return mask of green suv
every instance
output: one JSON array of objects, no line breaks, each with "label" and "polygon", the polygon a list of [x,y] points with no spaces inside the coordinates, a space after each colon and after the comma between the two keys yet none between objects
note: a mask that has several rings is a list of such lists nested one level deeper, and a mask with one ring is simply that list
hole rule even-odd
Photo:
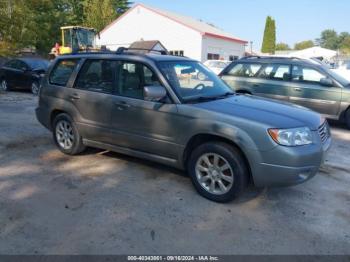
[{"label": "green suv", "polygon": [[331,143],[330,130],[326,120],[317,113],[300,107],[251,96],[238,95],[232,92],[228,86],[210,70],[197,61],[182,57],[163,55],[133,53],[129,50],[115,53],[90,53],[59,57],[52,64],[42,82],[36,115],[38,120],[53,133],[53,139],[58,148],[65,154],[73,155],[81,153],[87,146],[100,148],[154,161],[187,171],[199,193],[209,199],[221,202],[229,201],[239,194],[250,181],[257,187],[294,185],[308,180],[314,176],[323,162]]},{"label": "green suv", "polygon": [[273,57],[257,57],[253,56],[240,59],[232,63],[221,72],[220,77],[233,89],[238,93],[251,94],[294,103],[311,109],[324,115],[326,118],[340,120],[346,123],[350,129],[350,82],[329,69],[316,60],[309,60],[297,58]]}]

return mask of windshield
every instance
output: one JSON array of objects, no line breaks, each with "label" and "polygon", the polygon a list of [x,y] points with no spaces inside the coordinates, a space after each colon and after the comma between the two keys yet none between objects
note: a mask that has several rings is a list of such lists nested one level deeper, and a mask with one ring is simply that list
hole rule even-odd
[{"label": "windshield", "polygon": [[94,45],[94,41],[95,35],[94,31],[86,29],[80,29],[76,31],[80,47],[93,47]]},{"label": "windshield", "polygon": [[213,61],[209,63],[209,66],[219,68],[224,68],[228,65],[226,63],[217,61],[213,62],[215,61]]},{"label": "windshield", "polygon": [[180,96],[184,101],[191,101],[196,99],[211,98],[215,98],[231,94],[234,92],[218,77],[212,72],[200,63],[192,61],[181,61],[171,62],[167,61],[165,62],[160,62],[159,65],[160,69],[170,84]]},{"label": "windshield", "polygon": [[350,86],[350,81],[349,81],[337,73],[326,67],[324,67],[324,70],[329,74],[337,81],[342,85],[345,87],[346,86]]},{"label": "windshield", "polygon": [[32,69],[39,70],[46,70],[48,68],[49,64],[49,62],[45,60],[32,60],[28,62],[28,63]]}]

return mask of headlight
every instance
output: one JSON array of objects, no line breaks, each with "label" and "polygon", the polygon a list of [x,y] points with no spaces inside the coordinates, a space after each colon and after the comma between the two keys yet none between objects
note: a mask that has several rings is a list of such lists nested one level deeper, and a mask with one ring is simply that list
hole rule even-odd
[{"label": "headlight", "polygon": [[286,146],[298,146],[307,145],[312,143],[312,134],[309,128],[305,127],[301,127],[303,128],[285,129],[269,129],[268,132],[269,134],[275,142],[281,145]]}]

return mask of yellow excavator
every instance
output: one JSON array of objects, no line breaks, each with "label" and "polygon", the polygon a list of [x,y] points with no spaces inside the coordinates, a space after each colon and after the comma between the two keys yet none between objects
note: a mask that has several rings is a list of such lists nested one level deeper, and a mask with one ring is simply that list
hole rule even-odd
[{"label": "yellow excavator", "polygon": [[90,28],[81,26],[64,26],[60,28],[61,30],[61,45],[57,43],[55,45],[51,50],[50,55],[55,56],[55,57],[60,55],[76,53],[83,51],[96,51],[100,49],[96,45],[96,36],[98,36],[97,32],[94,28]]}]

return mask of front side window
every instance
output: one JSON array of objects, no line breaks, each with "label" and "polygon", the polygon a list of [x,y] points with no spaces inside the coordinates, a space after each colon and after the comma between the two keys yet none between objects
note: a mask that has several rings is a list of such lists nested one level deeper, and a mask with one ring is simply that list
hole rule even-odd
[{"label": "front side window", "polygon": [[67,84],[70,77],[72,73],[75,69],[79,61],[78,59],[62,59],[64,60],[59,60],[50,74],[49,79],[50,84],[62,86],[64,86]]},{"label": "front side window", "polygon": [[117,80],[118,78],[118,87],[117,94],[122,96],[139,99],[144,99],[143,89],[145,86],[160,85],[161,84],[156,74],[148,67],[141,63],[133,62],[122,62],[118,75]]},{"label": "front side window", "polygon": [[290,76],[290,67],[289,65],[277,64],[269,64],[271,65],[266,65],[264,69],[259,73],[258,77],[261,78],[275,80],[285,80],[285,81],[289,80]]},{"label": "front side window", "polygon": [[237,64],[227,73],[230,75],[240,77],[252,77],[256,76],[257,72],[261,69],[262,65],[260,64],[256,64],[240,63],[242,64]]},{"label": "front side window", "polygon": [[109,60],[87,60],[84,64],[78,76],[75,86],[77,88],[92,91],[106,93],[112,93],[113,91],[114,74],[115,70],[114,71],[115,66],[114,66],[116,62]]},{"label": "front side window", "polygon": [[215,74],[200,63],[192,61],[180,61],[176,62],[168,61],[163,62],[159,62],[159,66],[163,74],[173,88],[180,96],[184,100],[190,100],[198,98],[205,98],[218,96],[222,96],[228,93],[232,93],[231,89],[219,78]]},{"label": "front side window", "polygon": [[305,67],[301,66],[293,66],[292,73],[292,80],[294,81],[303,82],[307,82],[317,84],[319,84],[322,78],[327,78],[327,76],[312,68]]}]

